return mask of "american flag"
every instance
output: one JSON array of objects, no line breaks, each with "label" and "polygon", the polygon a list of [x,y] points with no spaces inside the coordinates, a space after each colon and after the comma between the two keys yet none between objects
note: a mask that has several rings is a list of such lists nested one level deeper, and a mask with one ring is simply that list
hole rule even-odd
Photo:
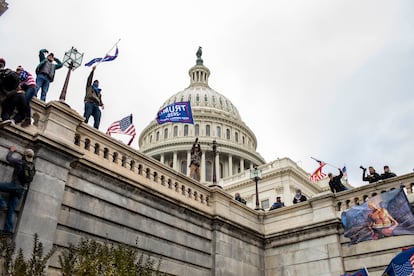
[{"label": "american flag", "polygon": [[108,129],[106,133],[107,135],[111,136],[112,133],[119,133],[128,135],[132,136],[132,137],[128,144],[129,145],[131,144],[136,134],[135,128],[132,122],[132,114],[124,118],[111,124]]},{"label": "american flag", "polygon": [[311,158],[313,159],[320,164],[319,165],[319,166],[315,171],[310,177],[311,181],[315,183],[320,180],[326,177],[327,175],[324,173],[322,171],[323,166],[327,165],[326,164],[325,162],[318,160],[312,157]]},{"label": "american flag", "polygon": [[346,166],[344,164],[344,168],[343,166],[342,171],[344,179],[348,180],[346,179],[348,179]]}]

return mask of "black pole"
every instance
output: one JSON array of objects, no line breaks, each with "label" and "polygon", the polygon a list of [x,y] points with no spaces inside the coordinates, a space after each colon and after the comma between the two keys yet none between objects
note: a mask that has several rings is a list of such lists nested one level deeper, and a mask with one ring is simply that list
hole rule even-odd
[{"label": "black pole", "polygon": [[213,174],[212,179],[213,185],[217,185],[216,182],[217,184],[216,173],[216,148],[217,148],[216,144],[216,140],[213,140],[213,147],[212,145],[213,153]]},{"label": "black pole", "polygon": [[66,95],[69,81],[72,69],[73,69],[73,61],[71,61],[68,68],[68,72],[65,80],[64,85],[61,92],[59,100],[63,102],[65,102],[66,98]]}]

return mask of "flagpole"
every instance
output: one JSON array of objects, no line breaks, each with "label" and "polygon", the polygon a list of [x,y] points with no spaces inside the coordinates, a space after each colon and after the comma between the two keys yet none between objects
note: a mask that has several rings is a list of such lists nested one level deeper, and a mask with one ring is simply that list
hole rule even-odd
[{"label": "flagpole", "polygon": [[[329,163],[325,162],[324,161],[325,164],[330,166],[334,168],[339,168],[339,167]],[[309,157],[312,159],[318,162],[319,160],[313,157]]]},{"label": "flagpole", "polygon": [[121,39],[119,38],[118,40],[110,49],[103,57],[103,58],[95,65],[95,70],[97,66],[98,68],[98,65],[102,63],[104,59],[117,45]]}]

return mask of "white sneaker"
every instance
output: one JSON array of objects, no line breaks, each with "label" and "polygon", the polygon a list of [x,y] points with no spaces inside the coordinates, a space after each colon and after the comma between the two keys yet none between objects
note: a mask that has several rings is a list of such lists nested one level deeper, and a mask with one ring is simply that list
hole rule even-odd
[{"label": "white sneaker", "polygon": [[7,119],[9,120],[2,121],[0,124],[0,128],[2,128],[9,125],[15,125],[15,121],[12,119]]}]

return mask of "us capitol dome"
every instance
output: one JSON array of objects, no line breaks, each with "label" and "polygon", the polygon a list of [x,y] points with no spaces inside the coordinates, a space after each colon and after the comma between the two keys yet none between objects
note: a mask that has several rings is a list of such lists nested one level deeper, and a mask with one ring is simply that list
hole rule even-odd
[{"label": "us capitol dome", "polygon": [[[156,120],[151,121],[149,125],[141,132],[139,139],[139,147],[141,152],[150,156],[184,174],[189,176],[190,152],[195,139],[198,138],[203,152],[200,169],[201,173],[200,182],[208,185],[212,184],[213,176],[213,164],[215,163],[217,181],[223,178],[228,178],[245,170],[266,163],[261,155],[256,152],[257,144],[256,136],[242,120],[238,110],[228,98],[211,88],[208,83],[210,71],[202,62],[201,47],[197,53],[196,65],[189,69],[190,84],[187,88],[173,95],[162,104],[159,109],[175,102],[181,102],[190,101],[193,116],[194,124],[172,123],[158,124]],[[213,161],[213,140],[216,144],[216,162]]]}]

